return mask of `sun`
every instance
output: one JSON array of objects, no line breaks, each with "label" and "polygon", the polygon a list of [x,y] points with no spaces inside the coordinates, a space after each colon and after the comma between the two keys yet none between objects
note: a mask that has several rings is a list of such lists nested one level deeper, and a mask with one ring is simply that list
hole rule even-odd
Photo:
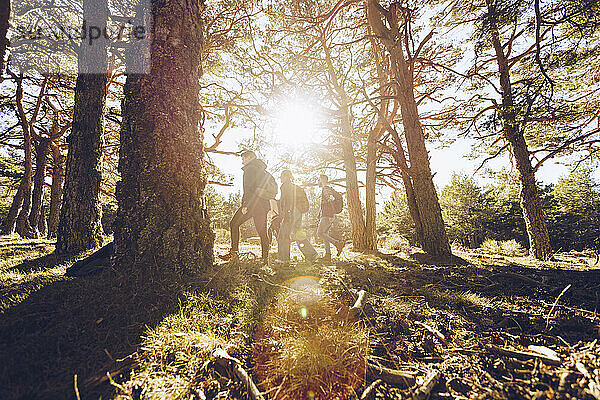
[{"label": "sun", "polygon": [[279,104],[274,111],[273,138],[276,143],[289,147],[296,147],[311,144],[317,139],[319,132],[321,123],[321,119],[317,108],[306,101],[297,99],[292,101],[286,101]]}]

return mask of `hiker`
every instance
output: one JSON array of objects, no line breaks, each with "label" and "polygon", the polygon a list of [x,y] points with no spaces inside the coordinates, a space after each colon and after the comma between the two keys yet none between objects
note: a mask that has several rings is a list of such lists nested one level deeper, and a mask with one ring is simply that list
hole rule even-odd
[{"label": "hiker", "polygon": [[266,171],[266,164],[261,160],[257,158],[255,153],[250,150],[246,150],[241,154],[243,175],[243,191],[241,207],[236,211],[232,218],[230,223],[231,239],[231,250],[223,259],[238,259],[240,227],[243,223],[252,218],[256,229],[260,237],[262,254],[262,260],[267,263],[269,246],[267,234],[267,214],[270,209],[270,199],[274,199],[278,192],[277,184],[271,174]]},{"label": "hiker", "polygon": [[336,248],[338,256],[341,254],[344,246],[344,240],[336,240],[329,235],[329,231],[331,228],[336,214],[342,211],[343,205],[343,199],[340,194],[331,187],[327,175],[321,174],[319,177],[319,185],[322,189],[321,200],[321,207],[319,217],[319,224],[317,232],[318,236],[323,240],[325,249],[325,255],[323,258],[324,261],[331,261],[331,253],[330,244],[334,244]]},{"label": "hiker", "polygon": [[310,210],[305,190],[293,183],[293,176],[290,170],[284,170],[281,174],[281,195],[279,203],[279,214],[281,218],[281,223],[277,240],[278,244],[278,260],[287,264],[290,260],[290,249],[291,241],[290,236],[295,240],[299,248],[307,260],[311,261],[317,258],[317,253],[307,238],[306,232],[302,228],[302,215]]}]

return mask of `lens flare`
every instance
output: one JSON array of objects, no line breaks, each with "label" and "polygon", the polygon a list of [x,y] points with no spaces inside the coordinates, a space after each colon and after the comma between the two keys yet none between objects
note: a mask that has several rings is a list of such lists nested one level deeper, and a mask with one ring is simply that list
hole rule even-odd
[{"label": "lens flare", "polygon": [[301,307],[299,311],[301,317],[305,319],[308,315],[308,309],[305,307]]},{"label": "lens flare", "polygon": [[284,283],[273,304],[267,311],[258,329],[253,351],[256,370],[266,390],[276,393],[276,399],[346,399],[355,398],[355,389],[363,383],[366,361],[369,351],[367,330],[355,320],[347,304],[328,295],[316,277],[300,276]]}]

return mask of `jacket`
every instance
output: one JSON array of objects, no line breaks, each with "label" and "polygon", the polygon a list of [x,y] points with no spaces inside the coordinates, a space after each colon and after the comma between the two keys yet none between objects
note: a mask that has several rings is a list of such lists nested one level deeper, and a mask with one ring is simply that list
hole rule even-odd
[{"label": "jacket", "polygon": [[296,209],[296,186],[290,182],[286,182],[282,184],[280,189],[281,193],[279,208],[280,214],[285,217],[293,213]]},{"label": "jacket", "polygon": [[334,190],[330,186],[326,185],[322,189],[321,204],[320,217],[325,218],[330,218],[335,216],[333,210],[332,203],[336,196]]},{"label": "jacket", "polygon": [[242,207],[248,207],[249,209],[253,209],[258,206],[267,210],[270,208],[269,201],[258,197],[256,191],[259,186],[262,185],[265,178],[266,170],[266,165],[262,160],[254,159],[242,167],[243,173],[243,184]]}]

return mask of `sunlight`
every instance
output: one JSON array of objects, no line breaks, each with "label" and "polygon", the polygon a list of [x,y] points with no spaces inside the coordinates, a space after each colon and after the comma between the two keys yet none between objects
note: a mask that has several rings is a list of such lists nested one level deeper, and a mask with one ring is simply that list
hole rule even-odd
[{"label": "sunlight", "polygon": [[296,147],[312,143],[316,138],[321,119],[317,110],[307,102],[298,99],[291,101],[287,101],[280,103],[274,113],[273,136],[275,143],[291,147]]}]

